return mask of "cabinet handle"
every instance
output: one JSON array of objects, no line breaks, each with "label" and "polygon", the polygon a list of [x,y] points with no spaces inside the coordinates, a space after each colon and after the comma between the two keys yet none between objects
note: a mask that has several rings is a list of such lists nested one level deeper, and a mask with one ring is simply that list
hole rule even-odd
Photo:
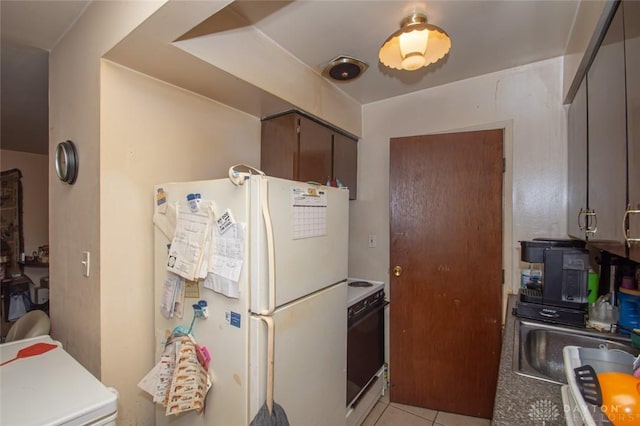
[{"label": "cabinet handle", "polygon": [[[578,214],[578,226],[580,231],[585,231],[588,229],[587,222],[586,213],[590,212],[589,211],[588,209],[580,208],[580,210]],[[584,222],[581,220],[584,216]]]},{"label": "cabinet handle", "polygon": [[[586,225],[585,229],[587,234],[591,234],[594,235],[597,231],[597,215],[595,211],[596,210],[586,209],[585,212],[586,221]],[[593,228],[591,225],[591,218],[593,218]]]},{"label": "cabinet handle", "polygon": [[631,209],[631,205],[629,204],[626,209],[623,218],[622,225],[623,229],[623,233],[626,243],[627,247],[631,247],[632,243],[636,242],[640,242],[640,237],[632,238],[630,234],[630,226],[628,229],[626,225],[627,219],[630,215],[636,214],[640,214],[640,209]]}]

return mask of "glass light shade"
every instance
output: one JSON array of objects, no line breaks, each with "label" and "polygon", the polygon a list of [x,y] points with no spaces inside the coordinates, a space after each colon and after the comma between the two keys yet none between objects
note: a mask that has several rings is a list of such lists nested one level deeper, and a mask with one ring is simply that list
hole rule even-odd
[{"label": "glass light shade", "polygon": [[451,47],[451,41],[447,33],[439,27],[426,23],[426,16],[416,13],[405,19],[401,28],[389,37],[382,46],[379,52],[379,59],[381,63],[388,67],[400,70],[415,70],[436,62],[444,57],[449,51]]},{"label": "glass light shade", "polygon": [[428,44],[429,31],[426,29],[418,29],[400,34],[399,39],[399,44],[401,55],[403,59],[401,64],[403,69],[408,70],[414,70],[420,68],[425,64],[426,60],[424,57]]},{"label": "glass light shade", "polygon": [[399,46],[403,58],[413,53],[418,53],[423,56],[426,51],[428,43],[429,31],[425,28],[423,29],[417,29],[412,31],[404,32],[399,36]]},{"label": "glass light shade", "polygon": [[421,54],[417,52],[412,52],[403,59],[401,63],[402,69],[410,71],[418,69],[425,65],[426,61],[425,57]]}]

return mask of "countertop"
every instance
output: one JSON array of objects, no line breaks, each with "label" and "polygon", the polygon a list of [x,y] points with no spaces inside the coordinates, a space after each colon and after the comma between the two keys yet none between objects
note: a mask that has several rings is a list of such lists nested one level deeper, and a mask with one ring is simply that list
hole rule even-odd
[{"label": "countertop", "polygon": [[565,425],[564,409],[561,394],[561,385],[550,383],[516,374],[512,369],[514,344],[515,322],[516,317],[511,314],[517,298],[516,294],[509,296],[503,335],[501,357],[493,416],[492,425],[514,426],[537,425]]}]

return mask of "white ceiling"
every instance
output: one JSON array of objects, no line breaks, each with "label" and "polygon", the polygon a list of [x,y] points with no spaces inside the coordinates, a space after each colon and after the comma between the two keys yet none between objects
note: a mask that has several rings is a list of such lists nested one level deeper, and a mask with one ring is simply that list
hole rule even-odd
[{"label": "white ceiling", "polygon": [[[330,60],[341,54],[353,56],[369,64],[370,68],[357,80],[336,84],[358,101],[364,104],[516,66],[563,55],[579,2],[575,0],[473,0],[421,1],[297,1],[258,1],[236,1],[230,7],[304,63],[319,73]],[[452,41],[452,50],[441,62],[412,72],[394,70],[381,65],[378,60],[378,50],[388,36],[400,28],[400,21],[414,11],[425,13],[429,23],[440,27],[448,33]]]},{"label": "white ceiling", "polygon": [[[334,83],[360,103],[364,104],[443,84],[562,55],[577,11],[579,0],[457,0],[418,2],[400,0],[388,1],[355,0],[341,1],[326,0],[304,1],[249,1],[239,0],[192,31],[197,34],[227,30],[229,13],[235,14],[248,25],[252,25],[319,74],[330,60],[342,54],[355,57],[368,63],[370,68],[357,80]],[[27,132],[38,127],[33,120],[42,120],[42,110],[46,110],[46,95],[31,93],[42,84],[35,82],[48,72],[41,69],[47,66],[42,55],[52,48],[84,11],[89,1],[23,1],[1,0],[2,23],[2,148],[32,152],[45,153],[48,145],[46,138],[40,147],[22,147]],[[399,28],[400,21],[414,10],[425,13],[429,22],[444,29],[452,38],[452,49],[445,59],[434,65],[412,72],[391,70],[378,63],[377,52],[386,37]],[[28,71],[33,66],[41,71]]]}]

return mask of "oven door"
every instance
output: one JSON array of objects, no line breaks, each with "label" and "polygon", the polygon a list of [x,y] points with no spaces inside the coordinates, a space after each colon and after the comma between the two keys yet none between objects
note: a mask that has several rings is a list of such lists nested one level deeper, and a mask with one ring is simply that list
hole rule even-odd
[{"label": "oven door", "polygon": [[383,302],[366,310],[356,317],[349,320],[347,343],[347,406],[351,405],[356,406],[358,398],[371,380],[384,364],[384,309],[388,302]]}]

